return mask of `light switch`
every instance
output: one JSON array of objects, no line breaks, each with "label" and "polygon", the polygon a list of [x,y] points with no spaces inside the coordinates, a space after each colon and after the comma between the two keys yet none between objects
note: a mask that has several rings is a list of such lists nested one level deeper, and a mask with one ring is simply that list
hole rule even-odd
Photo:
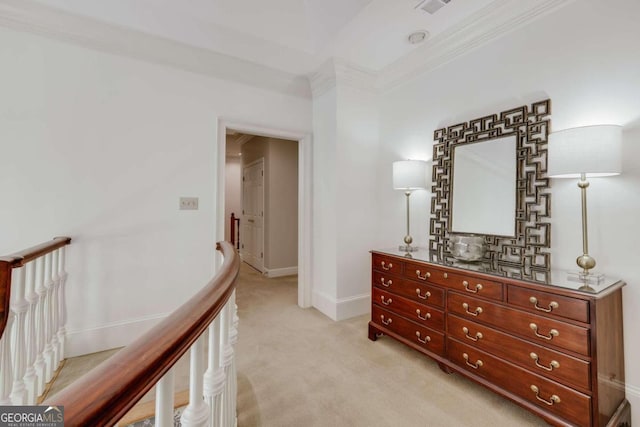
[{"label": "light switch", "polygon": [[180,197],[179,202],[179,209],[182,210],[198,210],[198,197]]}]

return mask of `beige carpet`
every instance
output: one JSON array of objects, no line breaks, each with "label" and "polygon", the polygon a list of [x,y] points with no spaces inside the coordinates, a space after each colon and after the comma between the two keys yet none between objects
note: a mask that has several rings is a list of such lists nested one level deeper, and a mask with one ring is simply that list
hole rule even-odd
[{"label": "beige carpet", "polygon": [[[302,309],[297,306],[297,277],[266,279],[243,263],[238,284],[237,299],[240,320],[237,350],[238,384],[238,427],[262,427],[356,426],[377,427],[450,426],[489,427],[514,426],[544,426],[544,422],[506,400],[456,374],[448,375],[442,372],[435,362],[387,337],[371,342],[367,337],[368,315],[339,322],[332,321],[314,309]],[[95,366],[95,359],[103,359],[111,353],[98,354],[69,359],[53,387],[52,394],[90,366]],[[182,359],[176,373],[176,390],[187,389],[188,363]]]},{"label": "beige carpet", "polygon": [[297,278],[267,279],[244,267],[238,287],[239,328],[238,355],[238,427],[262,426],[266,427],[351,426],[383,427],[414,426],[540,426],[546,424],[528,412],[485,389],[455,374],[449,375],[441,371],[435,362],[387,337],[381,337],[374,343],[367,338],[368,315],[334,323],[315,309],[302,309],[297,306]]}]

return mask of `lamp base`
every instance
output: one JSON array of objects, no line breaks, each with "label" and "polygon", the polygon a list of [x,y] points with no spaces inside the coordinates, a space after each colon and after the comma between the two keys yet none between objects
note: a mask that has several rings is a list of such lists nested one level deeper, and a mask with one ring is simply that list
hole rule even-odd
[{"label": "lamp base", "polygon": [[583,283],[583,285],[578,289],[583,290],[594,290],[590,285],[596,286],[601,285],[604,281],[605,275],[601,273],[585,273],[581,271],[568,271],[567,274],[567,280],[574,282]]},{"label": "lamp base", "polygon": [[418,247],[416,247],[409,245],[400,245],[399,248],[400,251],[409,252],[413,252],[418,251]]}]

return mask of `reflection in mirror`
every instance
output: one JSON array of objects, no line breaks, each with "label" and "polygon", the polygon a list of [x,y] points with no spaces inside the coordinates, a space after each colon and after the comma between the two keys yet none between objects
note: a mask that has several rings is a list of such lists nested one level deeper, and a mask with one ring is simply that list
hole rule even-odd
[{"label": "reflection in mirror", "polygon": [[515,237],[516,185],[517,176],[516,167],[516,136],[509,136],[480,142],[455,145],[453,152],[453,169],[451,227],[451,232],[483,234],[511,237]]}]

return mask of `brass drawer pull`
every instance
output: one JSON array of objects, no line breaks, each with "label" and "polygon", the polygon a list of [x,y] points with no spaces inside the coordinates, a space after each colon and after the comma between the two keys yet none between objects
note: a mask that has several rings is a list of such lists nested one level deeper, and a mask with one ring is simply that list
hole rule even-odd
[{"label": "brass drawer pull", "polygon": [[560,363],[555,360],[552,360],[549,365],[548,367],[544,365],[539,363],[539,357],[536,353],[532,352],[531,351],[530,356],[534,361],[536,366],[540,368],[550,372],[560,367]]},{"label": "brass drawer pull", "polygon": [[467,338],[473,341],[477,341],[483,338],[483,334],[481,332],[477,332],[474,336],[469,335],[469,330],[467,327],[463,327],[462,329],[465,334],[466,338]]},{"label": "brass drawer pull", "polygon": [[469,282],[465,280],[462,283],[466,291],[472,293],[477,293],[483,289],[483,288],[482,284],[477,283],[474,288],[475,289],[469,288]]},{"label": "brass drawer pull", "polygon": [[383,314],[382,316],[381,314],[380,319],[381,317],[381,321],[384,325],[388,325],[392,323],[392,319],[390,318],[386,321]]},{"label": "brass drawer pull", "polygon": [[469,311],[469,306],[467,303],[463,303],[462,306],[468,315],[477,316],[483,312],[483,311],[482,307],[478,307],[473,311]]},{"label": "brass drawer pull", "polygon": [[533,330],[535,335],[540,338],[546,339],[547,340],[551,340],[555,337],[559,336],[559,331],[555,329],[551,329],[549,332],[549,335],[543,335],[538,333],[538,326],[534,323],[532,323],[528,326]]},{"label": "brass drawer pull", "polygon": [[426,335],[424,339],[425,340],[421,339],[421,333],[418,331],[416,331],[417,340],[424,344],[426,344],[431,341],[431,340],[430,336]]},{"label": "brass drawer pull", "polygon": [[448,273],[443,273],[443,275],[444,279],[448,279]]},{"label": "brass drawer pull", "polygon": [[424,297],[421,293],[421,290],[418,288],[416,288],[416,292],[418,297],[422,299],[428,299],[431,295],[432,294],[428,291],[425,292]]},{"label": "brass drawer pull", "polygon": [[467,365],[474,369],[478,369],[478,368],[483,366],[483,364],[482,360],[478,359],[475,363],[470,363],[469,360],[469,356],[467,353],[463,353],[463,357]]},{"label": "brass drawer pull", "polygon": [[431,274],[430,272],[425,272],[425,274],[423,275],[421,275],[421,271],[420,270],[416,270],[416,274],[419,279],[423,280],[427,280],[427,278],[430,278]]},{"label": "brass drawer pull", "polygon": [[535,393],[536,399],[546,404],[547,405],[552,406],[557,403],[561,403],[561,399],[556,395],[551,395],[550,400],[547,400],[539,396],[539,389],[536,385],[531,385],[531,390]]},{"label": "brass drawer pull", "polygon": [[393,283],[391,279],[389,279],[385,284],[385,280],[382,276],[380,280],[382,285],[386,287],[390,287],[392,284]]},{"label": "brass drawer pull", "polygon": [[427,312],[423,318],[421,315],[421,311],[420,309],[416,309],[416,311],[417,317],[423,320],[427,320],[431,318],[431,314]]},{"label": "brass drawer pull", "polygon": [[382,296],[380,297],[383,304],[388,306],[389,305],[393,302],[392,298],[388,298],[385,302],[385,298],[384,295],[380,295]]},{"label": "brass drawer pull", "polygon": [[541,311],[548,313],[552,312],[553,310],[558,308],[559,304],[555,301],[551,301],[548,306],[548,308],[545,308],[538,305],[538,301],[536,297],[532,296],[528,300],[533,304],[535,309]]},{"label": "brass drawer pull", "polygon": [[386,261],[381,261],[381,266],[383,270],[387,270],[387,271],[394,267],[393,266],[392,262],[388,264],[388,268],[387,265],[385,262]]}]

